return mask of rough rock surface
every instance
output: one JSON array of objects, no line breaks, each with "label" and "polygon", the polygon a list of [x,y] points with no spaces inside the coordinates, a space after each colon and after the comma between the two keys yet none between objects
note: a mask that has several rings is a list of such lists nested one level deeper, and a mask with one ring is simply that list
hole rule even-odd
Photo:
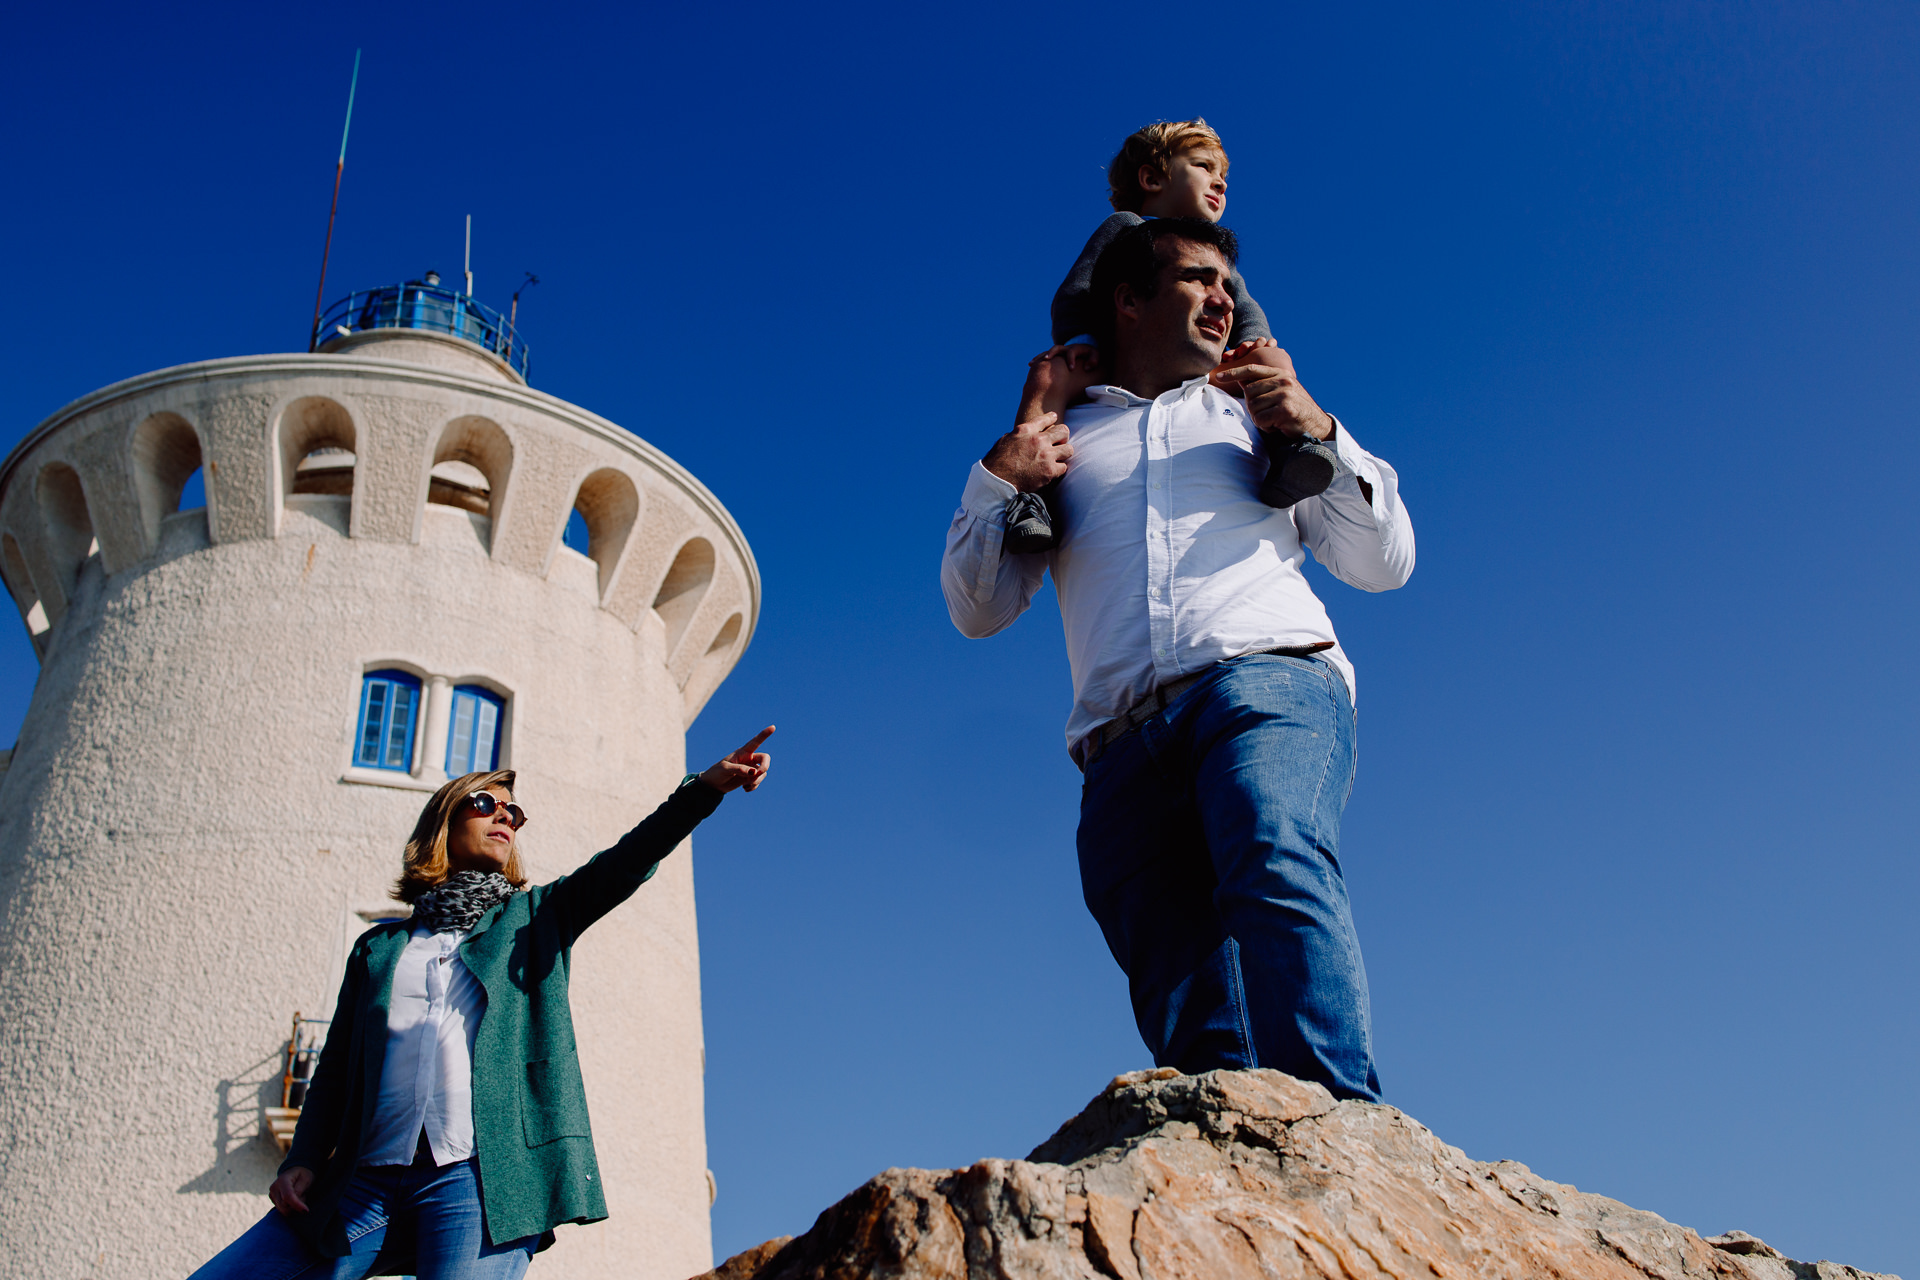
[{"label": "rough rock surface", "polygon": [[698,1280],[1255,1280],[1376,1277],[1552,1277],[1592,1280],[1870,1280],[1852,1266],[1791,1261],[1743,1231],[1709,1238],[1618,1202],[1545,1180],[1517,1162],[1474,1162],[1392,1106],[1336,1101],[1322,1088],[1267,1070],[1182,1075],[1162,1069],[1122,1075],[1024,1161],[987,1160],[960,1170],[889,1169],[823,1213],[805,1236],[761,1244]]}]

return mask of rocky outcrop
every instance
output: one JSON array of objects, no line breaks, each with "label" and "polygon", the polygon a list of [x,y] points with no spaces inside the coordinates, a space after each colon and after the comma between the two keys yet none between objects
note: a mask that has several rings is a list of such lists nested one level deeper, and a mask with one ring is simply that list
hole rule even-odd
[{"label": "rocky outcrop", "polygon": [[1333,1100],[1326,1090],[1273,1071],[1218,1071],[1190,1077],[1165,1069],[1123,1075],[1024,1161],[988,1160],[960,1170],[889,1169],[823,1213],[805,1236],[766,1242],[700,1280],[1255,1280],[1381,1277],[1558,1277],[1567,1280],[1868,1280],[1868,1273],[1826,1262],[1795,1263],[1743,1231],[1709,1238],[1618,1202],[1543,1179],[1518,1162],[1474,1162],[1392,1106]]}]

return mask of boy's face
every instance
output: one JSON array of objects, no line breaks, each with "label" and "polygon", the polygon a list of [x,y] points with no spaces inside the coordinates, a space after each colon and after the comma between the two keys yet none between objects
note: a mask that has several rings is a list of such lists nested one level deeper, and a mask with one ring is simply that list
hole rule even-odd
[{"label": "boy's face", "polygon": [[1227,184],[1225,179],[1226,159],[1221,153],[1210,148],[1191,147],[1174,156],[1167,174],[1162,175],[1150,165],[1142,165],[1138,178],[1141,188],[1148,194],[1141,207],[1141,213],[1155,217],[1194,217],[1217,223],[1223,217]]}]

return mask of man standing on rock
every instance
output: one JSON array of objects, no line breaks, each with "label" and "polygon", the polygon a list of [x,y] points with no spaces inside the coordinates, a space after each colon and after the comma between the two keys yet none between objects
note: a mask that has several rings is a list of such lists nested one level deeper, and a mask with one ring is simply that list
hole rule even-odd
[{"label": "man standing on rock", "polygon": [[[941,583],[955,626],[972,639],[997,634],[1025,611],[1051,568],[1062,613],[1076,700],[1066,728],[1069,751],[1085,775],[1077,843],[1085,900],[1128,979],[1138,1027],[1157,1064],[1192,1073],[1217,1068],[1271,1067],[1327,1086],[1338,1097],[1378,1099],[1365,973],[1338,859],[1338,832],[1356,764],[1352,669],[1301,570],[1307,548],[1339,579],[1369,592],[1401,587],[1414,567],[1414,537],[1394,473],[1309,397],[1279,347],[1242,350],[1218,369],[1233,319],[1226,283],[1238,251],[1232,232],[1200,219],[1167,218],[1129,228],[1099,258],[1092,290],[1106,330],[1095,334],[1109,384],[1084,387],[1089,402],[1019,423],[973,468],[948,536]],[[1313,436],[1337,449],[1340,474],[1323,494],[1277,510],[1258,497],[1267,457],[1257,431]],[[1065,534],[1056,550],[1026,555],[1002,554],[1008,504],[1056,478]],[[1034,360],[1023,406],[1068,380],[1092,381],[1054,352]]]}]

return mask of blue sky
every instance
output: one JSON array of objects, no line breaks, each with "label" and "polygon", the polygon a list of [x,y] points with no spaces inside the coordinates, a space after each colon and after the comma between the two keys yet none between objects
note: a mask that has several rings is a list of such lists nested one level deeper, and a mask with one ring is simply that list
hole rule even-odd
[{"label": "blue sky", "polygon": [[[0,319],[6,442],[86,390],[163,365],[304,346],[350,60],[365,49],[329,293],[458,268],[462,216],[473,213],[477,293],[499,307],[526,270],[543,278],[522,304],[536,385],[624,424],[688,464],[732,508],[756,548],[767,590],[755,643],[690,734],[697,760],[776,720],[777,774],[763,793],[729,807],[698,839],[717,1255],[807,1227],[816,1212],[881,1168],[1023,1155],[1117,1072],[1145,1065],[1119,975],[1079,900],[1073,850],[1078,778],[1060,746],[1069,688],[1051,596],[1001,638],[969,643],[946,620],[935,569],[967,466],[1006,425],[1053,286],[1104,209],[1102,168],[1120,138],[1146,120],[1203,114],[1224,133],[1245,275],[1313,394],[1400,471],[1421,554],[1408,588],[1370,597],[1316,576],[1360,676],[1361,764],[1342,849],[1372,980],[1381,1071],[1390,1099],[1478,1159],[1508,1158],[1709,1232],[1742,1227],[1794,1255],[1916,1275],[1917,1020],[1915,672],[1920,270],[1920,13],[1897,3],[1241,6],[548,8],[345,4],[303,7],[43,6],[14,18],[5,232],[14,302]],[[0,629],[0,739],[20,723],[36,671],[22,628]]]}]

